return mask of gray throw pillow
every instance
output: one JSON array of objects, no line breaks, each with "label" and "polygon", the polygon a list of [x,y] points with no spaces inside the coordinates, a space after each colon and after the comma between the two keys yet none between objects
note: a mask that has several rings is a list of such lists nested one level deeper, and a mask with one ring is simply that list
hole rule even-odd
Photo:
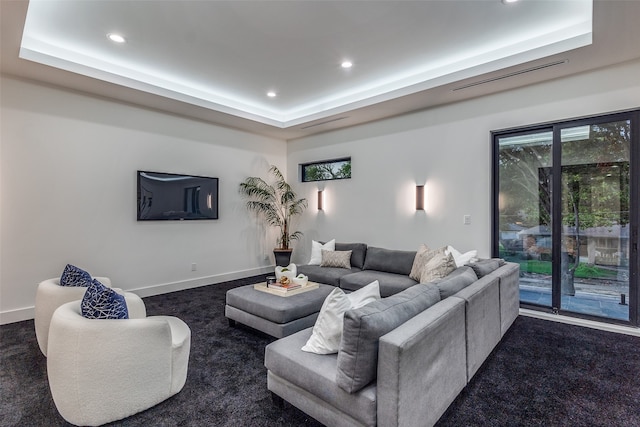
[{"label": "gray throw pillow", "polygon": [[455,270],[446,277],[442,279],[432,282],[438,287],[440,294],[440,298],[443,299],[455,294],[466,287],[478,280],[478,278],[472,268],[468,266],[463,266]]},{"label": "gray throw pillow", "polygon": [[337,359],[337,367],[336,382],[341,388],[350,393],[354,393],[361,389],[375,379],[377,374],[378,350],[379,338],[386,334],[421,312],[440,301],[439,291],[435,286],[419,284],[397,294],[373,302],[359,309],[349,310],[344,314],[343,325],[343,334]]},{"label": "gray throw pillow", "polygon": [[469,264],[468,265],[473,269],[476,274],[478,278],[481,278],[488,274],[489,274],[497,269],[501,266],[499,259],[485,259]]}]

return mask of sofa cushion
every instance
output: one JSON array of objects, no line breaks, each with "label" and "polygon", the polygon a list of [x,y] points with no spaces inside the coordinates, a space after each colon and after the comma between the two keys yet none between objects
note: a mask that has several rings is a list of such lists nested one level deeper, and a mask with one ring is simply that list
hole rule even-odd
[{"label": "sofa cushion", "polygon": [[395,250],[373,247],[368,247],[363,270],[374,270],[405,275],[408,276],[411,271],[415,257],[417,251],[407,251]]},{"label": "sofa cushion", "polygon": [[440,301],[439,289],[432,285],[416,285],[408,289],[392,296],[371,303],[361,308],[347,311],[344,316],[343,334],[337,359],[337,371],[336,382],[341,388],[350,393],[354,393],[363,388],[376,378],[378,358],[378,344],[379,338],[424,310]]},{"label": "sofa cushion", "polygon": [[[360,269],[353,267],[350,269],[327,267],[322,267],[319,265],[298,265],[297,270],[298,274],[303,274],[307,276],[310,281],[326,284],[334,286],[339,286],[341,277],[353,273],[361,271]],[[367,284],[371,282],[370,280]]]},{"label": "sofa cushion", "polygon": [[321,251],[324,249],[330,251],[335,250],[335,239],[325,243],[319,242],[312,240],[311,256],[308,265],[320,265],[322,260],[322,255]]},{"label": "sofa cushion", "polygon": [[67,264],[61,276],[60,281],[60,286],[83,287],[88,287],[92,280],[91,276],[88,272],[73,265]]},{"label": "sofa cushion", "polygon": [[436,285],[439,290],[441,300],[457,293],[477,280],[479,280],[471,267],[467,266],[464,266],[456,269],[444,278],[433,281],[432,283]]},{"label": "sofa cushion", "polygon": [[446,277],[449,274],[456,269],[456,264],[451,254],[446,254],[444,252],[437,253],[425,264],[420,275],[420,283],[428,283],[434,280]]},{"label": "sofa cushion", "polygon": [[337,353],[339,348],[343,327],[343,316],[346,311],[353,308],[358,308],[376,300],[380,299],[379,285],[377,280],[357,291],[346,295],[341,288],[336,288],[328,295],[324,301],[317,319],[314,325],[312,335],[302,348],[303,351],[321,354],[328,354]]},{"label": "sofa cushion", "polygon": [[106,287],[97,280],[93,279],[90,283],[81,302],[81,312],[83,317],[90,319],[129,319],[125,297],[114,290]]},{"label": "sofa cushion", "polygon": [[364,270],[345,275],[340,278],[340,287],[345,290],[351,291],[355,291],[376,280],[380,283],[380,292],[382,297],[387,297],[395,294],[419,283],[405,275],[371,270]]},{"label": "sofa cushion", "polygon": [[350,269],[351,267],[350,261],[351,257],[352,251],[329,251],[322,249],[322,256],[321,267],[326,267],[343,268]]},{"label": "sofa cushion", "polygon": [[472,268],[476,274],[479,279],[490,273],[496,270],[501,266],[500,259],[485,259],[474,262],[467,265]]}]

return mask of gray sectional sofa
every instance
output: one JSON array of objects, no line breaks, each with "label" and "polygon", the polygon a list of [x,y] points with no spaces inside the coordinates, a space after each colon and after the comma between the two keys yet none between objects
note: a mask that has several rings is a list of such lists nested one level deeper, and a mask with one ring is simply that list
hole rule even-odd
[{"label": "gray sectional sofa", "polygon": [[[342,339],[338,354],[321,355],[300,350],[312,334],[311,327],[269,344],[264,353],[268,387],[277,402],[284,399],[327,426],[430,426],[436,422],[475,374],[517,317],[519,309],[518,281],[519,265],[493,259],[458,268],[447,277],[428,284],[418,284],[402,274],[411,270],[411,264],[401,262],[412,257],[407,252],[365,247],[365,257],[352,259],[352,270],[323,272],[319,266],[298,267],[312,280],[326,282],[329,277],[336,286],[352,289],[368,284],[367,279],[379,280],[381,293],[389,295],[364,307],[345,312]],[[336,244],[336,250],[351,250],[340,244]]]}]

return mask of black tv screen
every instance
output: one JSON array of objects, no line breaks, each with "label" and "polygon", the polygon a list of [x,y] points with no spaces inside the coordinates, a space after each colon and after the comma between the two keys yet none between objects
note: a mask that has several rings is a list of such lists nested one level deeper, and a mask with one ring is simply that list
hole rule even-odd
[{"label": "black tv screen", "polygon": [[144,171],[137,171],[137,221],[152,220],[195,220],[218,219],[218,178],[189,175],[184,175]]}]

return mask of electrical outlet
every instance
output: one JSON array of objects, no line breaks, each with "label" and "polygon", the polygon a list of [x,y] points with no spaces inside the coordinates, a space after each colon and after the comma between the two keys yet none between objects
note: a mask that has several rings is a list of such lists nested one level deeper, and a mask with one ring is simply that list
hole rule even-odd
[{"label": "electrical outlet", "polygon": [[197,271],[197,265],[196,263],[192,263],[191,266],[191,271]]},{"label": "electrical outlet", "polygon": [[466,225],[470,225],[471,223],[471,215],[464,215],[463,218],[463,224]]}]

